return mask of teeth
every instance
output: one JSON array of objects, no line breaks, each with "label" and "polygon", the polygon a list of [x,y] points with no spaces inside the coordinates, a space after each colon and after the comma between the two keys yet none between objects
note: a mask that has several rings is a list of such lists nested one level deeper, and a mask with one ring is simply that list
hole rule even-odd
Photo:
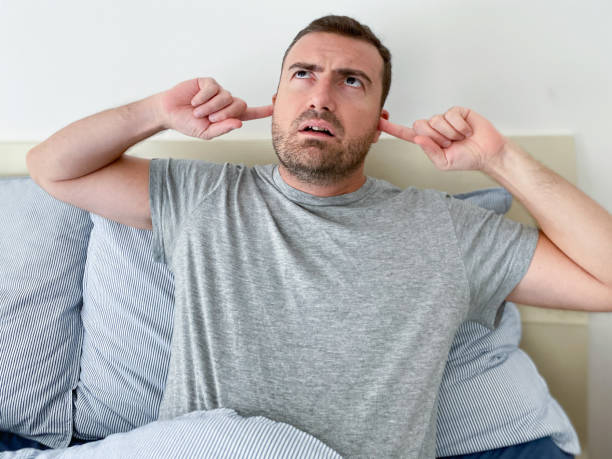
[{"label": "teeth", "polygon": [[329,131],[328,130],[324,128],[320,128],[315,126],[310,126],[309,128],[314,131],[321,132],[325,132],[329,133]]}]

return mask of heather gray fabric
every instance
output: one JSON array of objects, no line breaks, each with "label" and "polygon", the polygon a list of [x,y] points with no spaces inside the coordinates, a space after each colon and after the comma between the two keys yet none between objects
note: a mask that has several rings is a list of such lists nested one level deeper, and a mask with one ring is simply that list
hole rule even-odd
[{"label": "heather gray fabric", "polygon": [[248,167],[169,159],[152,161],[150,185],[155,258],[165,261],[174,273],[176,306],[168,379],[159,415],[166,420],[197,409],[232,408],[244,416],[260,415],[291,424],[315,436],[344,456],[434,458],[436,393],[455,331],[464,320],[473,320],[493,328],[499,306],[525,273],[537,242],[537,231],[432,190],[401,189],[370,177],[357,192],[323,199],[293,189],[283,181],[274,165]]}]

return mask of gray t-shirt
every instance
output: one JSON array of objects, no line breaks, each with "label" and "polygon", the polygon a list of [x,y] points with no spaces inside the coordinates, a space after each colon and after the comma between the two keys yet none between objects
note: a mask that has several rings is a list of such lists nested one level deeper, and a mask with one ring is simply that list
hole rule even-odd
[{"label": "gray t-shirt", "polygon": [[370,177],[358,191],[334,197],[316,197],[293,188],[283,181],[275,165],[249,167],[170,159],[151,161],[150,188],[155,256],[174,272],[176,305],[168,380],[159,415],[164,420],[195,410],[228,407],[245,416],[260,415],[291,424],[313,435],[344,456],[434,458],[436,394],[455,331],[462,322],[470,319],[494,328],[499,306],[527,271],[537,240],[538,232],[433,190],[402,189]]}]

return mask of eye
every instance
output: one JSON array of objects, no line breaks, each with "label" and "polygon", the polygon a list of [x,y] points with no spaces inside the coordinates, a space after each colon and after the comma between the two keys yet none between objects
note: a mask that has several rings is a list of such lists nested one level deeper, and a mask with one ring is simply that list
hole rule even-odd
[{"label": "eye", "polygon": [[362,85],[361,81],[356,78],[352,76],[348,76],[347,78],[346,76],[345,82],[347,85],[353,87],[358,88],[362,87]]},{"label": "eye", "polygon": [[294,76],[299,79],[303,79],[308,78],[309,74],[309,72],[305,70],[299,70],[294,73]]}]

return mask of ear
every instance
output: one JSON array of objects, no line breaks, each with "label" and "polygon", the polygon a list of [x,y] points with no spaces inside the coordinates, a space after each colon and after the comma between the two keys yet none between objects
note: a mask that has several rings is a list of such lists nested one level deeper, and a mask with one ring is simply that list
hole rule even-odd
[{"label": "ear", "polygon": [[[380,117],[386,120],[390,119],[389,118],[389,113],[387,110],[383,109],[381,112]],[[382,132],[381,130],[377,130],[377,132],[374,138],[373,143],[376,143],[378,140]]]}]

